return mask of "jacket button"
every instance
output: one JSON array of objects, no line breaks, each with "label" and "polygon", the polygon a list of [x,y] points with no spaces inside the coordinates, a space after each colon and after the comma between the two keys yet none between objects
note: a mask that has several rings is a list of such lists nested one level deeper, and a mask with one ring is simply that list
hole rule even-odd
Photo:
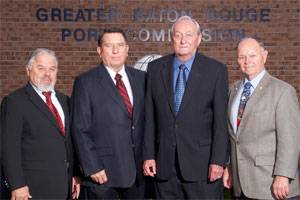
[{"label": "jacket button", "polygon": [[135,130],[135,126],[134,125],[130,128],[133,130]]}]

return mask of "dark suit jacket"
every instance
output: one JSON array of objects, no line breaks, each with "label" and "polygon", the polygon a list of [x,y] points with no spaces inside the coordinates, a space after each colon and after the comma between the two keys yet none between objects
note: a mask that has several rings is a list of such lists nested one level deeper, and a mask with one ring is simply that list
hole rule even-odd
[{"label": "dark suit jacket", "polygon": [[8,96],[3,101],[3,111],[4,115],[3,124],[3,163],[5,174],[11,189],[13,190],[27,185],[33,198],[67,198],[68,193],[70,186],[73,167],[73,153],[69,129],[69,121],[68,98],[60,92],[56,91],[56,95],[63,109],[65,116],[65,124],[66,138],[61,134],[60,129],[53,115],[45,103],[34,90],[29,83],[24,87],[17,90]]},{"label": "dark suit jacket", "polygon": [[9,191],[7,186],[7,182],[4,178],[3,168],[2,153],[2,143],[3,123],[3,118],[4,116],[2,112],[3,110],[3,103],[1,102],[0,119],[0,182],[1,180],[0,187],[0,199],[8,199],[9,197]]},{"label": "dark suit jacket", "polygon": [[160,179],[168,179],[171,174],[172,165],[174,165],[176,148],[181,174],[186,181],[192,181],[207,180],[209,164],[225,165],[227,156],[228,136],[226,123],[227,93],[228,88],[227,81],[227,73],[226,66],[201,54],[196,54],[186,86],[181,106],[177,115],[175,113],[173,87],[173,65],[174,55],[169,55],[161,58],[149,63],[148,68],[146,102],[146,118],[144,142],[144,159],[155,159],[157,168],[157,177]]},{"label": "dark suit jacket", "polygon": [[[144,123],[144,101],[145,79],[145,73],[130,67],[124,67],[129,79],[133,94],[133,119],[130,118],[122,98],[118,92],[114,83],[105,67],[101,64],[95,68],[78,76],[75,80],[72,97],[72,133],[75,141],[75,145],[84,174],[87,177],[101,170],[105,169],[108,179],[107,185],[110,187],[131,187],[134,183],[138,174],[139,180],[142,180],[142,165],[141,144],[143,139]],[[96,184],[92,180],[87,178],[83,184],[88,185],[92,185]]]}]

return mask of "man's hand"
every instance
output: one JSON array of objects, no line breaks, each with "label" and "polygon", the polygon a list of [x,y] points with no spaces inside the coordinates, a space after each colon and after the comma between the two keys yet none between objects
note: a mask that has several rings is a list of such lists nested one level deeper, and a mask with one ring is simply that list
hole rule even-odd
[{"label": "man's hand", "polygon": [[230,189],[232,186],[232,175],[230,170],[227,166],[224,171],[223,178],[223,184],[225,188]]},{"label": "man's hand", "polygon": [[149,176],[154,177],[156,174],[156,161],[154,160],[145,160],[143,166],[144,174],[145,176]]},{"label": "man's hand", "polygon": [[90,177],[92,178],[92,180],[100,184],[103,184],[107,182],[108,180],[108,179],[106,175],[105,170],[102,170],[98,172],[94,174],[93,173]]},{"label": "man's hand", "polygon": [[73,177],[72,180],[72,199],[77,199],[79,198],[80,190],[81,179],[78,177]]},{"label": "man's hand", "polygon": [[277,199],[284,199],[288,196],[289,190],[289,179],[287,177],[279,176],[275,176],[272,186],[272,190],[274,195],[276,198]]},{"label": "man's hand", "polygon": [[33,198],[32,197],[29,192],[29,188],[26,186],[19,188],[12,191],[11,194],[11,200],[28,200],[29,198]]},{"label": "man's hand", "polygon": [[223,166],[218,165],[214,164],[210,164],[209,168],[209,172],[208,177],[211,182],[216,181],[216,180],[221,178],[223,174],[224,168],[223,170]]}]

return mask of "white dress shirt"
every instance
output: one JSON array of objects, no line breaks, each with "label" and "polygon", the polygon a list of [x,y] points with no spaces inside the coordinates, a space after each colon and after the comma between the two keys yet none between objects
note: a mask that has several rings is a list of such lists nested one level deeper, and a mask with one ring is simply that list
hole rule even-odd
[{"label": "white dress shirt", "polygon": [[[53,104],[57,110],[64,126],[65,126],[65,116],[61,105],[58,100],[56,96],[55,90],[52,90],[51,93],[51,100]],[[46,98],[42,93],[42,91],[38,89],[35,85],[31,84],[34,89],[37,93],[42,99],[46,104]]]},{"label": "white dress shirt", "polygon": [[[119,74],[123,77],[122,78],[121,80],[123,81],[127,91],[131,104],[133,105],[133,96],[131,86],[127,75],[125,70],[125,66],[123,65],[121,70],[118,73]],[[105,66],[115,85],[116,85],[116,84],[115,75],[116,77],[117,72],[116,72],[110,68],[106,66]]]},{"label": "white dress shirt", "polygon": [[233,123],[234,134],[235,133],[237,132],[237,120],[238,110],[243,89],[244,89],[244,85],[246,82],[250,82],[252,86],[251,85],[250,91],[251,89],[250,97],[264,75],[266,71],[264,70],[258,74],[254,79],[250,81],[246,78],[242,81],[235,99],[232,105],[231,111],[232,115],[231,114],[231,119]]}]

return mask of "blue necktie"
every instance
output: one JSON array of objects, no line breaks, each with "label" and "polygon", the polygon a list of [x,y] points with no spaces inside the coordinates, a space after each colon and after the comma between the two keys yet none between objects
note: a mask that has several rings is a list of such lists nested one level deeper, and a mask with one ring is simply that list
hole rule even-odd
[{"label": "blue necktie", "polygon": [[184,92],[185,88],[186,80],[185,70],[187,69],[185,65],[183,64],[182,63],[179,67],[179,73],[176,81],[175,90],[175,108],[176,114],[178,113],[182,99]]},{"label": "blue necktie", "polygon": [[238,109],[237,126],[238,127],[239,127],[243,114],[246,104],[249,99],[251,92],[251,86],[252,86],[250,82],[246,82],[244,85],[244,87],[240,100],[239,108]]}]

